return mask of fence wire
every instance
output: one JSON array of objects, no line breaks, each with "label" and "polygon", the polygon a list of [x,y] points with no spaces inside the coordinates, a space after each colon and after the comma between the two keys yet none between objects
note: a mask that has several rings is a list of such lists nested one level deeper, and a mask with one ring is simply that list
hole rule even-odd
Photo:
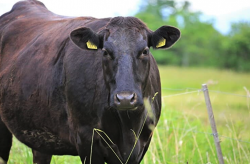
[{"label": "fence wire", "polygon": [[203,90],[197,90],[195,91],[186,92],[182,93],[176,94],[164,96],[161,96],[164,98],[176,96],[188,94],[197,92],[198,93]]},{"label": "fence wire", "polygon": [[[190,132],[196,133],[200,133],[213,136],[216,135],[218,135],[218,137],[223,138],[230,140],[232,140],[244,143],[250,144],[250,141],[247,141],[230,137],[222,135],[206,132],[199,131],[195,130],[186,129],[182,128],[176,128],[166,127],[168,128],[162,127],[158,127],[156,128],[167,129],[171,129]],[[198,94],[203,91],[202,89],[194,88],[176,88],[178,89],[170,88],[165,88],[165,87],[161,89],[163,90],[180,91],[186,91],[186,92],[175,94],[164,96],[161,97],[165,98],[177,96],[188,94],[194,93],[198,93]],[[250,95],[248,90],[244,87],[244,88],[247,92],[247,95],[243,95],[237,94],[226,92],[215,90],[209,90],[207,91],[212,92],[222,94],[230,95],[239,97],[243,97],[250,98]],[[192,90],[194,91],[189,91]]]},{"label": "fence wire", "polygon": [[[187,94],[191,93],[198,92],[198,93],[202,91],[202,89],[194,88],[178,88],[180,89],[167,88],[163,87],[165,88],[162,88],[162,90],[166,90],[177,91],[187,91],[183,93],[170,95],[164,96],[162,97],[171,97],[180,95]],[[250,98],[250,95],[243,95],[237,94],[226,92],[215,90],[210,90],[210,89],[207,91],[217,93],[230,95],[234,96],[243,97]],[[196,90],[194,91],[188,91],[190,90]]]}]

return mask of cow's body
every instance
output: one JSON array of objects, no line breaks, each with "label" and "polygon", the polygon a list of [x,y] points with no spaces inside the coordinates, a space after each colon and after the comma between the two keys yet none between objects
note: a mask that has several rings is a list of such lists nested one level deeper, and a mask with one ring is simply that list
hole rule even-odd
[{"label": "cow's body", "polygon": [[[82,161],[100,164],[107,162],[111,164],[128,161],[128,164],[136,164],[140,162],[149,145],[153,129],[156,125],[160,116],[161,106],[161,93],[159,72],[156,63],[151,54],[149,56],[148,72],[142,86],[139,87],[142,95],[132,90],[136,103],[143,98],[147,98],[150,102],[152,115],[147,114],[148,112],[143,105],[133,105],[133,110],[129,110],[132,103],[132,98],[129,99],[130,105],[119,95],[124,95],[128,97],[126,88],[120,91],[116,88],[122,88],[130,84],[129,82],[113,89],[109,86],[103,68],[103,50],[82,49],[73,44],[79,40],[69,37],[70,32],[80,27],[88,28],[97,33],[110,23],[112,18],[98,19],[88,17],[70,18],[56,15],[47,10],[45,6],[39,2],[31,0],[17,3],[10,12],[0,17],[0,114],[0,145],[0,157],[7,162],[11,141],[11,133],[15,135],[17,139],[32,148],[34,156],[34,162],[41,163],[49,163],[51,155],[79,155]],[[117,155],[116,156],[100,135],[108,142]],[[118,110],[119,104],[125,105],[126,110]],[[113,90],[117,93],[113,101],[111,95]],[[140,136],[135,147],[136,138],[135,134]],[[93,131],[94,127],[103,131]],[[154,101],[151,100],[157,91]],[[111,105],[112,103],[117,105],[117,108]],[[109,136],[112,142],[106,137]]]}]

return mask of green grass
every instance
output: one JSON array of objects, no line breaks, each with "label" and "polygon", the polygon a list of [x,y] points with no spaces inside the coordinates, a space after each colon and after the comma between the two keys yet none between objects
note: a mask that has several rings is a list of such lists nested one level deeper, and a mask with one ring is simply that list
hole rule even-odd
[{"label": "green grass", "polygon": [[[148,151],[142,163],[145,164],[174,164],[181,163],[198,164],[218,163],[215,147],[208,117],[203,93],[198,91],[203,83],[208,83],[210,97],[218,130],[220,137],[223,156],[226,164],[241,164],[250,163],[250,98],[242,97],[234,95],[215,92],[218,91],[241,95],[246,95],[246,90],[242,87],[246,87],[250,91],[250,73],[238,73],[230,71],[200,68],[160,67],[163,92],[163,103],[162,114],[158,125],[154,132],[152,141]],[[15,139],[13,143],[9,164],[28,164],[32,163],[32,154],[29,148],[26,147]],[[53,156],[52,164],[81,163],[79,157],[63,156]],[[174,96],[172,95],[193,91],[197,92]],[[184,90],[171,90],[168,88],[175,89],[186,89]],[[248,142],[240,142],[236,140],[242,140]]]}]

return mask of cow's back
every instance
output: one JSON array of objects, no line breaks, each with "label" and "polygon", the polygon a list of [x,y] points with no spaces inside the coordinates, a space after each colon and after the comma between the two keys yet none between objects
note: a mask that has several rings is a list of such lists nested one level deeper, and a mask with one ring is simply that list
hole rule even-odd
[{"label": "cow's back", "polygon": [[[87,23],[95,20],[94,18],[86,17],[79,17],[79,18],[59,16],[49,11],[42,3],[35,1],[22,1],[14,5],[11,11],[5,14],[0,17],[0,32],[1,40],[0,45],[1,51],[1,58],[4,59],[4,55],[10,54],[13,55],[20,53],[34,44],[42,44],[50,47],[46,47],[49,53],[43,52],[45,54],[53,54],[53,50],[57,49],[63,41],[68,38],[70,32],[75,28],[84,26]],[[37,47],[38,45],[34,46]]]}]

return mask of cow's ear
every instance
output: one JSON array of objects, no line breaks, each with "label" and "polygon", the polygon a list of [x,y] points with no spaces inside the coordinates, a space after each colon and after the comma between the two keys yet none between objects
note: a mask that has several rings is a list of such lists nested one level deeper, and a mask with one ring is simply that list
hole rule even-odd
[{"label": "cow's ear", "polygon": [[91,29],[84,27],[73,30],[70,34],[70,37],[73,42],[79,47],[82,49],[85,49],[96,50],[101,47],[100,37],[94,32]]},{"label": "cow's ear", "polygon": [[151,46],[155,49],[165,49],[171,47],[180,37],[180,33],[179,29],[175,28],[176,27],[166,26],[162,26],[154,32],[152,32],[149,41],[149,46]]}]

